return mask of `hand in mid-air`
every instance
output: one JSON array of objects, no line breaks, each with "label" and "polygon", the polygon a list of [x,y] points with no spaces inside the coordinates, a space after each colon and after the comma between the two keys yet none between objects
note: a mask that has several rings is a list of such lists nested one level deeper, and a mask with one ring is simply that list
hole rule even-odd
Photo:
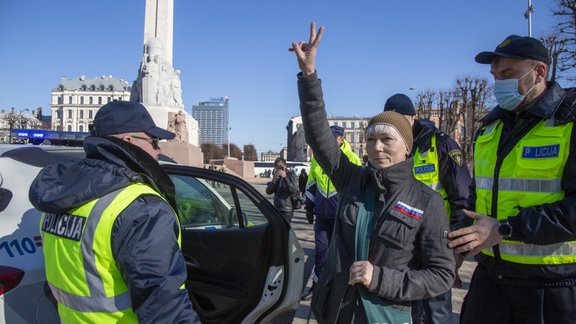
[{"label": "hand in mid-air", "polygon": [[310,28],[310,36],[308,44],[302,41],[298,43],[292,41],[292,47],[288,50],[295,52],[298,62],[300,68],[303,74],[305,75],[314,73],[315,67],[316,52],[321,40],[324,29],[324,27],[320,27],[316,33],[316,26],[315,22],[312,22]]},{"label": "hand in mid-air", "polygon": [[464,210],[465,215],[470,218],[476,220],[475,224],[449,233],[448,237],[453,240],[447,245],[453,249],[455,253],[459,254],[469,252],[468,256],[473,256],[479,253],[482,249],[493,246],[501,242],[504,238],[497,232],[499,221],[491,217],[466,210]]}]

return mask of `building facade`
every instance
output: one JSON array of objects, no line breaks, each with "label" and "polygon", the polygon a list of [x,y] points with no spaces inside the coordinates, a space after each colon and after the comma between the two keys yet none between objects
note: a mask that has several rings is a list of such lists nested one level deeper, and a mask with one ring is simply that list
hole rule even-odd
[{"label": "building facade", "polygon": [[[328,116],[328,122],[330,126],[339,126],[344,128],[344,138],[350,145],[353,151],[361,158],[366,154],[364,133],[370,117],[361,117],[355,116],[351,117],[341,116]],[[307,161],[311,161],[312,156],[312,152],[305,140],[302,120],[300,116],[292,117],[287,125],[288,139],[288,154],[289,160],[302,162]]]},{"label": "building facade", "polygon": [[89,132],[88,125],[92,123],[94,117],[99,108],[105,104],[113,100],[126,101],[130,99],[131,88],[128,82],[124,80],[110,76],[104,76],[92,78],[86,78],[84,75],[74,79],[61,78],[60,84],[53,89],[51,93],[52,130],[74,132]]},{"label": "building facade", "polygon": [[202,144],[211,143],[219,145],[225,144],[229,142],[228,133],[230,129],[229,126],[229,98],[227,97],[212,98],[208,101],[200,102],[192,107],[192,116],[198,123],[200,136],[199,143]]}]

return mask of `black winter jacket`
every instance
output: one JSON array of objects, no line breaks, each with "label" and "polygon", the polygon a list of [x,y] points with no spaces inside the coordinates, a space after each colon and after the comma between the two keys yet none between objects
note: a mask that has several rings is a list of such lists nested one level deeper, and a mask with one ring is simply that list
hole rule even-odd
[{"label": "black winter jacket", "polygon": [[[508,217],[508,221],[513,227],[513,239],[527,243],[544,245],[576,240],[576,126],[571,133],[569,156],[565,166],[561,183],[561,187],[565,194],[565,198],[558,202],[525,208],[522,208],[517,216]],[[563,89],[556,83],[549,83],[548,88],[541,96],[529,109],[518,116],[501,108],[497,107],[482,119],[483,126],[487,125],[500,118],[504,124],[496,158],[502,159],[509,149],[519,142],[522,138],[532,127],[518,127],[519,124],[528,125],[533,125],[542,120],[553,118],[556,125],[576,122],[576,88]],[[552,265],[527,265],[514,263],[479,254],[477,258],[480,266],[487,268],[493,277],[508,284],[536,284],[541,281],[551,285],[576,286],[576,264],[556,266]],[[469,206],[475,208],[476,191],[474,180],[471,184]],[[521,128],[520,132],[516,131]]]},{"label": "black winter jacket", "polygon": [[[86,158],[54,164],[43,169],[31,185],[29,196],[31,202],[40,211],[51,213],[63,213],[106,194],[134,183],[145,183],[160,193],[172,204],[172,208],[163,200],[156,196],[143,195],[137,199],[120,214],[114,224],[111,241],[113,255],[127,285],[132,301],[132,306],[138,318],[139,323],[199,323],[198,317],[192,307],[187,291],[179,288],[188,277],[183,257],[177,242],[179,227],[175,214],[174,187],[168,176],[155,160],[140,148],[113,137],[87,137],[84,143]],[[83,271],[81,267],[69,271]]]},{"label": "black winter jacket", "polygon": [[[412,158],[381,170],[353,165],[340,150],[330,131],[325,112],[321,83],[315,74],[305,76],[299,75],[298,83],[301,111],[307,142],[311,147],[319,164],[331,179],[339,193],[340,197],[334,231],[328,257],[319,280],[314,296],[313,309],[319,323],[350,323],[351,318],[359,314],[357,287],[348,286],[349,269],[355,258],[355,229],[358,210],[365,200],[364,193],[368,185],[376,187],[376,194],[373,198],[380,207],[375,210],[378,216],[371,238],[368,259],[374,266],[371,284],[368,290],[381,298],[393,308],[409,310],[410,302],[439,295],[449,290],[454,280],[454,259],[451,251],[447,246],[448,221],[441,196],[414,178],[412,172]],[[400,203],[423,211],[422,218],[412,217],[398,209]]]}]

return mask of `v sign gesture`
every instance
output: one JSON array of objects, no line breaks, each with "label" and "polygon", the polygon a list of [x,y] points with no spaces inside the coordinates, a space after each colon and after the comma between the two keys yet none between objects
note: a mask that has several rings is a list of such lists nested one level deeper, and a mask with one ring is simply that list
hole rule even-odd
[{"label": "v sign gesture", "polygon": [[303,74],[306,75],[314,73],[315,69],[315,65],[316,53],[317,48],[320,43],[324,29],[324,27],[320,27],[316,33],[316,26],[315,22],[312,22],[310,28],[310,36],[308,44],[302,41],[301,43],[292,42],[292,48],[289,49],[289,51],[294,51],[296,54],[299,66]]}]

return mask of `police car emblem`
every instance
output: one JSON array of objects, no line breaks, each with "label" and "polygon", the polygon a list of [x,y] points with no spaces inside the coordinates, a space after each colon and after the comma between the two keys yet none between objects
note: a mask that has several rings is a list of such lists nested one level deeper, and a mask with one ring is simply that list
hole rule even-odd
[{"label": "police car emblem", "polygon": [[463,159],[462,151],[459,149],[456,149],[449,151],[448,155],[455,161],[458,166],[462,166],[464,162]]}]

